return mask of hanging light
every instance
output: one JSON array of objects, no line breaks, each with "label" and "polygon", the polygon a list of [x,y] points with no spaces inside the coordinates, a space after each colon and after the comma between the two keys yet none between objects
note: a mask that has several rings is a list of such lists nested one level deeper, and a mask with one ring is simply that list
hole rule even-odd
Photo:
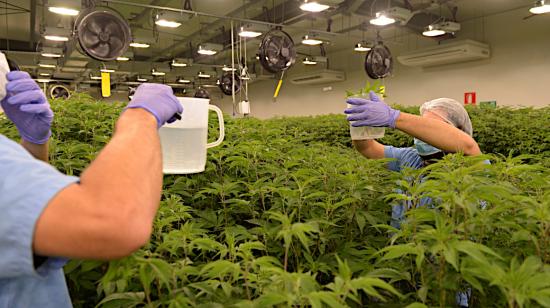
[{"label": "hanging light", "polygon": [[546,0],[538,0],[533,7],[529,9],[530,13],[535,14],[540,14],[549,13],[550,11],[550,4],[546,4],[545,1]]},{"label": "hanging light", "polygon": [[241,27],[238,33],[240,37],[250,38],[254,38],[259,36],[262,35],[262,31],[260,31],[265,29],[259,29],[262,28],[261,25],[252,25],[248,24]]},{"label": "hanging light", "polygon": [[49,77],[52,75],[49,73],[39,73],[39,76],[44,77]]},{"label": "hanging light", "polygon": [[130,47],[139,48],[149,48],[150,46],[151,40],[147,38],[141,37],[138,38],[134,37],[132,41],[129,45]]},{"label": "hanging light", "polygon": [[171,63],[171,66],[174,67],[186,67],[192,64],[192,59],[174,58]]},{"label": "hanging light", "polygon": [[367,42],[363,41],[359,42],[355,45],[354,50],[358,52],[366,52],[371,50],[371,48]]},{"label": "hanging light", "polygon": [[146,82],[149,80],[141,76],[139,76],[135,79],[139,82]]},{"label": "hanging light", "polygon": [[35,80],[37,81],[35,82],[42,83],[47,83],[51,82],[51,79],[40,78]]},{"label": "hanging light", "polygon": [[176,28],[180,27],[182,24],[183,19],[188,19],[187,15],[182,15],[181,13],[166,11],[162,11],[164,12],[161,12],[155,16],[155,24],[161,27]]},{"label": "hanging light", "polygon": [[100,76],[96,76],[90,75],[90,79],[93,80],[100,80],[103,78]]},{"label": "hanging light", "polygon": [[211,75],[201,71],[199,71],[197,76],[200,78],[211,78]]},{"label": "hanging light", "polygon": [[433,24],[435,25],[428,25],[424,30],[422,34],[424,35],[422,36],[433,37],[442,35],[446,33],[445,31],[441,30],[437,24]]},{"label": "hanging light", "polygon": [[57,61],[55,60],[41,60],[38,64],[39,67],[46,68],[56,68],[57,66]]},{"label": "hanging light", "polygon": [[306,45],[319,45],[323,43],[323,41],[318,38],[314,35],[308,34],[309,35],[305,35],[302,40],[302,43]]},{"label": "hanging light", "polygon": [[235,71],[237,70],[234,68],[232,68],[226,65],[225,64],[222,68],[222,71],[226,72]]},{"label": "hanging light", "polygon": [[100,72],[107,73],[114,73],[115,71],[115,69],[109,68],[104,68],[100,69]]},{"label": "hanging light", "polygon": [[389,25],[395,23],[396,20],[387,16],[384,12],[377,12],[376,14],[376,18],[372,19],[369,21],[370,23],[371,24],[379,26],[384,26]]},{"label": "hanging light", "polygon": [[62,56],[63,52],[64,51],[60,48],[48,47],[43,47],[41,52],[41,56],[49,58],[58,58]]},{"label": "hanging light", "polygon": [[122,62],[128,61],[133,57],[134,53],[129,51],[120,56],[116,58],[116,60]]},{"label": "hanging light", "polygon": [[181,77],[180,76],[177,80],[178,83],[181,83],[186,84],[191,83],[191,80]]},{"label": "hanging light", "polygon": [[313,58],[307,57],[305,59],[304,57],[303,64],[308,65],[316,65],[317,63]]},{"label": "hanging light", "polygon": [[303,4],[300,5],[300,9],[304,11],[313,12],[315,12],[314,13],[323,11],[329,8],[330,7],[329,5],[321,4],[315,1],[311,1],[305,0]]},{"label": "hanging light", "polygon": [[223,49],[223,46],[219,44],[207,43],[203,43],[198,46],[198,48],[197,52],[202,55],[214,55]]},{"label": "hanging light", "polygon": [[156,69],[152,69],[151,74],[151,75],[156,76],[165,76],[166,74],[166,72],[160,71]]},{"label": "hanging light", "polygon": [[68,16],[75,16],[79,14],[79,10],[81,6],[80,1],[60,0],[49,0],[48,3],[48,11],[52,12],[53,13]]},{"label": "hanging light", "polygon": [[449,21],[444,21],[442,22],[441,22],[429,25],[424,29],[423,34],[425,36],[429,37],[433,37],[443,35],[447,33],[453,33],[460,30],[462,26],[458,23]]}]

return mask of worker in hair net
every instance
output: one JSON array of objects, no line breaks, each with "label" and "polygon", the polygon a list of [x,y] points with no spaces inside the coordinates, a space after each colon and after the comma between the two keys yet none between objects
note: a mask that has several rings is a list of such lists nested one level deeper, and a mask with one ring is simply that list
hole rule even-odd
[{"label": "worker in hair net", "polygon": [[[406,113],[392,108],[385,104],[375,93],[371,91],[368,99],[362,98],[347,98],[347,103],[352,106],[345,111],[352,126],[357,127],[363,126],[396,128],[414,137],[414,147],[407,147],[401,148],[379,144],[375,139],[353,140],[354,147],[364,156],[370,159],[392,158],[388,166],[390,170],[400,172],[404,167],[419,169],[442,158],[445,154],[460,152],[468,156],[480,155],[481,152],[477,143],[472,137],[473,129],[468,113],[460,103],[450,98],[439,98],[424,103],[420,108],[420,116]],[[405,215],[405,204],[399,204],[392,207],[391,225],[399,229]],[[470,289],[465,292],[459,292],[456,296],[457,305],[468,308],[468,300],[471,293]],[[431,198],[422,198],[420,206],[431,205]]]}]

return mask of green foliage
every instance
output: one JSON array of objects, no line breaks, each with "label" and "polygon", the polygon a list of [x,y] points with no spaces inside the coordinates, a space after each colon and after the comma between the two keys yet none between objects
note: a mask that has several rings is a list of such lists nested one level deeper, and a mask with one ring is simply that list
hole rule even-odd
[{"label": "green foliage", "polygon": [[[456,292],[471,290],[470,304],[481,307],[550,307],[550,171],[548,167],[548,116],[550,108],[536,110],[528,109],[470,110],[476,135],[485,152],[503,153],[475,158],[452,155],[422,170],[407,170],[400,174],[388,172],[385,161],[365,160],[351,148],[345,117],[339,115],[277,119],[262,121],[255,119],[226,119],[226,139],[220,147],[209,149],[206,171],[200,174],[164,177],[164,192],[150,242],[132,256],[112,262],[72,261],[65,267],[74,307],[345,307],[382,306],[410,307],[454,306]],[[51,163],[63,172],[79,175],[109,139],[122,106],[95,102],[84,94],[67,101],[52,101],[56,117],[53,129]],[[400,230],[388,226],[392,203],[404,201],[411,205]],[[406,147],[412,143],[408,136],[389,130],[381,142]],[[0,133],[16,139],[17,134],[10,122],[0,119]],[[434,200],[433,208],[415,207],[425,196]],[[507,131],[504,135],[493,131],[494,127]],[[414,114],[415,108],[403,108]],[[396,187],[405,193],[395,194]]]}]

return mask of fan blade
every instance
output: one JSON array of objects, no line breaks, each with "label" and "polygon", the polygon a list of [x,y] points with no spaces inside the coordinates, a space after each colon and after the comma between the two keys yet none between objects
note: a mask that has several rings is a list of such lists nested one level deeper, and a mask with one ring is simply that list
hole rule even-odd
[{"label": "fan blade", "polygon": [[98,36],[91,32],[87,31],[81,35],[82,41],[83,44],[88,48],[92,48],[96,46],[96,45],[100,43],[100,40]]},{"label": "fan blade", "polygon": [[97,35],[102,32],[102,28],[100,23],[93,19],[87,22],[86,29],[91,32]]},{"label": "fan blade", "polygon": [[121,39],[115,36],[111,36],[109,41],[110,49],[116,52],[121,52],[124,46],[124,45]]},{"label": "fan blade", "polygon": [[119,35],[123,32],[120,28],[119,24],[113,21],[109,22],[104,28],[104,32],[110,35]]},{"label": "fan blade", "polygon": [[100,57],[105,58],[109,56],[110,50],[109,44],[101,43],[103,44],[100,44],[92,50],[93,53]]}]

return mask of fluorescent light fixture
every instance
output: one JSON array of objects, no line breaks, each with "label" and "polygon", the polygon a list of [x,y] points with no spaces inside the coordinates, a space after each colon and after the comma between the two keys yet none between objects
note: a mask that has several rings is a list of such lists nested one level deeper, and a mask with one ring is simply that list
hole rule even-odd
[{"label": "fluorescent light fixture", "polygon": [[38,64],[39,67],[46,68],[56,68],[57,66],[57,61],[55,60],[41,60]]},{"label": "fluorescent light fixture", "polygon": [[63,51],[61,48],[49,47],[43,47],[41,51],[41,55],[44,57],[51,58],[58,58],[62,56],[63,55]]},{"label": "fluorescent light fixture", "polygon": [[47,1],[48,9],[49,11],[53,13],[68,16],[75,16],[79,14],[79,11],[81,7],[81,1],[69,0],[49,0]]},{"label": "fluorescent light fixture", "polygon": [[364,42],[360,42],[355,45],[354,50],[358,52],[366,52],[371,50],[371,48],[368,43],[363,41]]},{"label": "fluorescent light fixture", "polygon": [[235,71],[236,71],[236,68],[233,68],[226,65],[225,65],[222,67],[222,71],[226,72]]},{"label": "fluorescent light fixture", "polygon": [[455,22],[443,21],[445,22],[440,22],[435,24],[429,25],[425,28],[422,34],[425,36],[429,37],[433,37],[443,35],[447,33],[453,33],[460,30],[461,28],[460,24]]},{"label": "fluorescent light fixture", "polygon": [[186,67],[191,65],[192,61],[192,59],[174,58],[171,63],[171,66],[174,67]]},{"label": "fluorescent light fixture", "polygon": [[197,52],[202,55],[215,55],[215,54],[223,49],[223,46],[219,44],[208,43],[204,43],[199,45]]},{"label": "fluorescent light fixture", "polygon": [[35,80],[37,81],[35,82],[42,83],[47,83],[51,82],[51,79],[46,79],[40,78]]},{"label": "fluorescent light fixture", "polygon": [[200,78],[211,78],[211,75],[201,71],[199,71],[197,76]]},{"label": "fluorescent light fixture", "polygon": [[248,24],[241,27],[240,28],[238,35],[242,37],[249,38],[254,38],[259,36],[263,34],[261,33],[268,30],[266,26],[260,25],[252,25]]},{"label": "fluorescent light fixture", "polygon": [[96,76],[90,75],[90,79],[93,80],[100,80],[103,78],[100,76]]},{"label": "fluorescent light fixture", "polygon": [[313,35],[305,35],[302,40],[302,43],[306,45],[319,45],[323,43],[323,41],[315,37],[317,36]]},{"label": "fluorescent light fixture", "polygon": [[52,35],[46,35],[43,37],[47,40],[55,41],[60,42],[65,42],[69,40],[69,38],[64,36]]},{"label": "fluorescent light fixture", "polygon": [[152,69],[151,74],[154,76],[165,76],[166,74],[166,72],[160,71],[156,69]]},{"label": "fluorescent light fixture", "polygon": [[310,2],[306,0],[303,4],[300,5],[300,9],[304,11],[313,12],[320,12],[325,10],[329,8],[330,6],[318,3],[319,2],[313,1]]},{"label": "fluorescent light fixture", "polygon": [[115,71],[114,69],[104,68],[100,69],[100,72],[107,73],[114,73]]},{"label": "fluorescent light fixture", "polygon": [[181,77],[177,79],[178,84],[179,83],[183,83],[186,84],[191,83],[191,80],[183,78],[184,77]]},{"label": "fluorescent light fixture", "polygon": [[44,77],[48,77],[52,75],[49,73],[39,73],[39,76]]},{"label": "fluorescent light fixture", "polygon": [[550,13],[550,4],[547,4],[546,5],[545,0],[538,0],[533,7],[529,9],[530,13],[535,14],[539,14]]},{"label": "fluorescent light fixture", "polygon": [[129,61],[130,59],[130,58],[125,56],[120,56],[115,59],[118,61],[122,61],[120,62]]},{"label": "fluorescent light fixture", "polygon": [[149,80],[145,78],[144,78],[141,76],[137,76],[136,81],[141,82],[146,82]]},{"label": "fluorescent light fixture", "polygon": [[369,22],[374,25],[380,26],[384,26],[395,23],[396,20],[387,16],[386,15],[384,12],[377,12],[376,14],[376,18],[370,20]]},{"label": "fluorescent light fixture", "polygon": [[155,24],[162,27],[175,28],[176,28],[182,25],[181,24],[180,22],[172,21],[164,19],[157,19],[155,22]]},{"label": "fluorescent light fixture", "polygon": [[75,16],[79,14],[79,11],[74,9],[63,7],[49,7],[48,10],[53,13],[62,15],[71,16]]},{"label": "fluorescent light fixture", "polygon": [[149,44],[145,43],[135,42],[131,42],[129,46],[131,47],[138,48],[149,48],[150,46]]},{"label": "fluorescent light fixture", "polygon": [[313,58],[307,57],[303,60],[303,64],[308,65],[315,65],[318,63],[312,59]]}]

